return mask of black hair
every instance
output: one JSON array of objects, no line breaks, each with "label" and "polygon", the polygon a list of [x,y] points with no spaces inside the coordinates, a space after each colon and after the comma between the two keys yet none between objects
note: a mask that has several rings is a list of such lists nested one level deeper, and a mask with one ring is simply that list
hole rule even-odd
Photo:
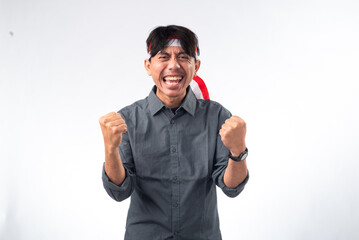
[{"label": "black hair", "polygon": [[160,26],[151,31],[146,41],[147,47],[147,52],[149,50],[150,58],[154,56],[161,50],[165,48],[171,40],[171,38],[178,38],[182,47],[186,53],[190,56],[194,57],[196,61],[196,55],[200,56],[199,55],[198,39],[195,33],[188,29],[182,26],[172,25],[166,26]]}]

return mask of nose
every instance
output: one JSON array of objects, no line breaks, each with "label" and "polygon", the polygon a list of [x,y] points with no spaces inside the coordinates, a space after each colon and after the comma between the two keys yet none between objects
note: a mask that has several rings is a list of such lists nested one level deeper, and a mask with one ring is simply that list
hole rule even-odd
[{"label": "nose", "polygon": [[171,70],[180,68],[180,66],[178,62],[178,59],[175,57],[171,57],[168,64],[169,69]]}]

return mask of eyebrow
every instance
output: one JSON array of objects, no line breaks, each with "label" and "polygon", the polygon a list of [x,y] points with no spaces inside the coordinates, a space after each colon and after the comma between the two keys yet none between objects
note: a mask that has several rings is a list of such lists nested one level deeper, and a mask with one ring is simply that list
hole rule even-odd
[{"label": "eyebrow", "polygon": [[[158,52],[160,53],[159,54],[167,55],[171,55],[169,53],[163,50],[162,50]],[[176,54],[177,56],[183,54],[188,55],[186,52],[182,51]]]},{"label": "eyebrow", "polygon": [[161,52],[160,50],[158,54],[171,55],[165,51],[161,50]]},{"label": "eyebrow", "polygon": [[180,51],[177,55],[185,54],[186,55],[190,55],[183,51],[181,53]]}]

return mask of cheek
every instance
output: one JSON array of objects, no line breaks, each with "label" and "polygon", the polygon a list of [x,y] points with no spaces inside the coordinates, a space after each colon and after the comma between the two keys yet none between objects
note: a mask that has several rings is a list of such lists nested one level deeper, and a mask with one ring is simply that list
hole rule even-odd
[{"label": "cheek", "polygon": [[191,76],[194,76],[195,71],[193,67],[191,67],[187,69],[187,73]]},{"label": "cheek", "polygon": [[195,68],[194,64],[189,64],[189,66],[187,68],[189,73],[193,74],[195,72]]},{"label": "cheek", "polygon": [[157,78],[160,77],[163,70],[163,67],[159,66],[155,66],[157,67],[153,68],[153,75],[157,77]]}]

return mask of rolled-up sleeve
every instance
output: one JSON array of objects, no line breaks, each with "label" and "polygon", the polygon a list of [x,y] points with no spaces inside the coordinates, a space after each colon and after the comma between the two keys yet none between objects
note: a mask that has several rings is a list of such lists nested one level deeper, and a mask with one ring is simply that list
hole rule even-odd
[{"label": "rolled-up sleeve", "polygon": [[249,177],[249,173],[247,170],[247,175],[243,182],[238,185],[237,187],[233,188],[228,188],[224,183],[223,179],[225,171],[223,171],[220,175],[218,180],[218,184],[217,184],[227,196],[233,198],[239,195],[243,190],[248,181]]},{"label": "rolled-up sleeve", "polygon": [[106,191],[110,197],[117,201],[122,201],[129,197],[132,194],[133,190],[133,185],[131,177],[126,172],[126,177],[121,185],[117,185],[112,182],[111,181],[108,177],[105,171],[104,165],[103,164],[102,177],[103,185]]}]

